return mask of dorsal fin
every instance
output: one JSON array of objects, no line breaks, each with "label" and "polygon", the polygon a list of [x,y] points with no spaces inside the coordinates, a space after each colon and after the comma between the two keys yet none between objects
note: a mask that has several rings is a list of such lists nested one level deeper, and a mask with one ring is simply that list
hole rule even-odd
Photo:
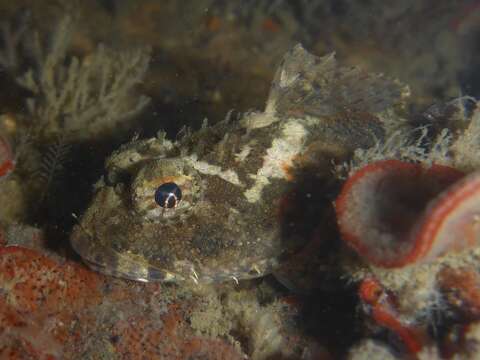
[{"label": "dorsal fin", "polygon": [[346,111],[364,111],[374,114],[382,111],[390,107],[409,93],[408,87],[401,84],[400,82],[388,79],[381,74],[373,74],[356,67],[341,67],[337,65],[334,52],[322,57],[314,56],[305,50],[301,45],[297,44],[284,57],[275,75],[271,88],[265,112],[281,116],[299,113],[315,116],[327,116]]}]

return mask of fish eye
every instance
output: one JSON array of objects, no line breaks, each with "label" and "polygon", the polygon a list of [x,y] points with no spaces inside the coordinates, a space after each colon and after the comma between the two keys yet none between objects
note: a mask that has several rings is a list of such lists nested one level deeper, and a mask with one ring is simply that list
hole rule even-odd
[{"label": "fish eye", "polygon": [[183,220],[195,210],[197,204],[203,195],[203,189],[202,180],[197,171],[181,158],[175,157],[176,158],[156,159],[144,163],[132,179],[130,192],[132,204],[136,213],[146,219],[156,222],[172,223],[172,221]]},{"label": "fish eye", "polygon": [[179,186],[173,182],[168,182],[164,183],[157,188],[154,195],[155,201],[158,205],[164,208],[176,208],[182,197],[182,193]]}]

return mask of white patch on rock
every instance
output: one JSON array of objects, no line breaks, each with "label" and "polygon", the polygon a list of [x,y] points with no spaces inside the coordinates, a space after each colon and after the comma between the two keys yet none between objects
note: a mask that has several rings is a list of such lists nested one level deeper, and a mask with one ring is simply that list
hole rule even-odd
[{"label": "white patch on rock", "polygon": [[263,166],[258,170],[257,174],[250,176],[255,180],[255,184],[244,192],[244,195],[248,201],[253,203],[258,201],[261,197],[261,193],[264,187],[270,183],[269,179],[274,178],[287,178],[288,174],[285,172],[285,168],[292,166],[293,158],[303,150],[306,136],[308,133],[301,121],[297,119],[292,119],[285,123],[280,137],[273,140],[272,145],[267,151],[266,155],[263,158]]}]

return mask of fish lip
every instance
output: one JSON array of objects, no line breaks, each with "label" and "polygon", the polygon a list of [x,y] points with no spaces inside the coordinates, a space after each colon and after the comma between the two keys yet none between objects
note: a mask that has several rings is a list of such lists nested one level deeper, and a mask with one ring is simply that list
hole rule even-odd
[{"label": "fish lip", "polygon": [[145,282],[166,281],[172,281],[179,276],[163,269],[157,268],[149,264],[146,266],[142,264],[136,267],[131,265],[136,261],[125,262],[125,256],[109,248],[96,246],[96,250],[98,254],[110,254],[106,257],[114,257],[111,263],[127,263],[129,271],[121,270],[124,265],[116,266],[109,266],[107,261],[102,261],[106,256],[97,255],[98,261],[89,251],[89,245],[85,246],[80,246],[80,244],[90,244],[94,240],[94,236],[86,232],[80,225],[74,232],[70,240],[70,243],[74,251],[80,256],[82,261],[92,270],[105,275],[136,281]]},{"label": "fish lip", "polygon": [[138,272],[129,271],[123,271],[121,267],[108,267],[105,262],[97,261],[91,257],[87,257],[72,244],[73,249],[81,256],[83,262],[92,270],[105,275],[123,279],[148,283],[149,282],[182,283],[206,284],[217,283],[232,281],[237,283],[241,280],[250,280],[268,275],[276,265],[276,259],[271,259],[265,260],[264,264],[260,263],[251,264],[247,267],[242,269],[236,268],[222,272],[216,271],[211,272],[196,268],[192,272],[193,266],[190,270],[180,271],[172,271],[156,267],[151,265],[138,267]]}]

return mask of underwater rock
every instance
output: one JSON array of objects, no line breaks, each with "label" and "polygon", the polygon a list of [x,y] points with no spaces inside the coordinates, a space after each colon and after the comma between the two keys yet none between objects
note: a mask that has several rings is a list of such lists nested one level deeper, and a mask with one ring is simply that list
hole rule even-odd
[{"label": "underwater rock", "polygon": [[75,320],[81,310],[92,305],[100,303],[99,280],[96,274],[89,272],[75,264],[60,264],[31,250],[14,246],[0,248],[0,343],[1,355],[7,357],[13,354],[28,354],[34,358],[61,357],[63,346],[70,337],[69,327]]},{"label": "underwater rock", "polygon": [[105,281],[104,277],[72,262],[54,259],[25,248],[13,246],[0,248],[0,358],[14,358],[63,359],[81,359],[94,357],[139,359],[148,358],[177,359],[193,358],[216,359],[244,359],[244,354],[224,339],[203,337],[195,334],[187,322],[187,315],[194,308],[192,294],[178,298],[166,290],[153,287],[147,288],[140,284],[140,288],[127,282]]},{"label": "underwater rock", "polygon": [[[402,103],[405,92],[401,84],[356,68],[344,68],[336,64],[333,54],[322,57],[313,56],[298,45],[286,54],[274,78],[265,111],[245,114],[239,121],[224,121],[188,134],[173,142],[164,138],[134,141],[124,146],[107,160],[107,176],[97,184],[95,198],[71,236],[71,245],[92,268],[108,274],[140,281],[180,281],[205,282],[234,281],[262,276],[271,272],[286,258],[297,252],[310,241],[317,222],[316,218],[325,204],[308,200],[316,192],[323,192],[317,184],[331,177],[332,161],[346,159],[355,148],[372,146],[384,133],[382,123],[377,115]],[[181,200],[174,191],[164,196],[178,199],[166,206],[163,200],[158,203],[155,194],[165,183],[181,190]]]},{"label": "underwater rock", "polygon": [[215,360],[221,360],[226,359],[239,360],[244,359],[244,356],[232,346],[224,341],[217,339],[211,339],[191,336],[182,325],[182,318],[180,313],[173,307],[171,307],[168,314],[162,318],[163,326],[159,327],[155,321],[150,321],[147,317],[131,318],[118,321],[112,331],[113,338],[118,339],[114,344],[115,352],[123,358],[140,359],[144,358],[153,359],[193,359],[197,358]]}]

